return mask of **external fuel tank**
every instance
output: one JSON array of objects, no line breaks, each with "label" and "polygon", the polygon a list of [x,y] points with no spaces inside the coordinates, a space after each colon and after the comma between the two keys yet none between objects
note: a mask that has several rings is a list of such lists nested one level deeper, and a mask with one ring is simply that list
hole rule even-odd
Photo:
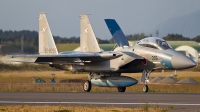
[{"label": "external fuel tank", "polygon": [[138,83],[139,82],[135,79],[130,77],[124,76],[101,76],[101,77],[97,79],[93,78],[95,79],[91,79],[91,83],[94,85],[104,87],[126,87],[134,85]]}]

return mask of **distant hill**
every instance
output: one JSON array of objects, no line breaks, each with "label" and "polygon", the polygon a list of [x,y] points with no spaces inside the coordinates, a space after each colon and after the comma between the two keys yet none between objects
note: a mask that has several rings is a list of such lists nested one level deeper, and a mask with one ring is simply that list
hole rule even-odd
[{"label": "distant hill", "polygon": [[160,35],[166,35],[170,33],[174,33],[181,34],[186,37],[193,38],[197,36],[198,35],[200,35],[200,10],[199,10],[197,11],[196,11],[192,13],[187,15],[181,16],[174,18],[169,19],[169,20],[162,23],[157,26],[154,30],[155,32],[155,30],[159,30]]}]

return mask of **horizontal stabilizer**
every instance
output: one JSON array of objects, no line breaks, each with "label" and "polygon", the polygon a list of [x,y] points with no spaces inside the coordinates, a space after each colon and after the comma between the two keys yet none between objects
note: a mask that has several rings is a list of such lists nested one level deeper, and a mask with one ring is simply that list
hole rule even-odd
[{"label": "horizontal stabilizer", "polygon": [[15,62],[28,63],[34,63],[36,61],[34,60],[3,60],[3,62],[9,63],[9,62],[13,63],[11,62]]},{"label": "horizontal stabilizer", "polygon": [[115,41],[118,45],[119,47],[128,46],[129,46],[129,45],[128,41],[120,27],[114,19],[105,19],[105,21],[109,30],[113,37]]}]

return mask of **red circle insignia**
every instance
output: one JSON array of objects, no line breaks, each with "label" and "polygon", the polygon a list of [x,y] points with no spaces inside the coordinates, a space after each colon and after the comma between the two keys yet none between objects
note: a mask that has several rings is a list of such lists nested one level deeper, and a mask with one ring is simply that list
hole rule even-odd
[{"label": "red circle insignia", "polygon": [[147,61],[145,57],[144,56],[142,62],[145,66],[147,63]]}]

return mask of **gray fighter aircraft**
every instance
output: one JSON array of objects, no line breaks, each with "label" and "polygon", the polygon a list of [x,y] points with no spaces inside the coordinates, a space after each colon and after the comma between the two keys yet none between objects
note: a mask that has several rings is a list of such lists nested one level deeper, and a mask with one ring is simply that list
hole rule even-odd
[{"label": "gray fighter aircraft", "polygon": [[126,72],[143,72],[142,75],[141,81],[146,83],[145,84],[144,88],[143,86],[143,91],[146,92],[148,91],[148,87],[149,77],[150,73],[155,70],[161,70],[165,69],[172,70],[177,70],[190,68],[196,66],[196,65],[195,61],[188,57],[176,51],[164,40],[160,38],[156,37],[148,37],[143,39],[139,41],[133,46],[129,46],[129,44],[124,34],[121,29],[117,23],[114,19],[105,19],[105,21],[114,39],[119,47],[113,50],[116,51],[128,51],[138,55],[142,57],[143,59],[144,60],[136,65],[134,65],[130,63],[126,66]]},{"label": "gray fighter aircraft", "polygon": [[143,89],[144,92],[148,92],[148,81],[150,73],[154,70],[159,69],[171,69],[173,70],[190,68],[196,66],[196,63],[191,59],[186,56],[181,54],[170,47],[167,42],[160,38],[156,37],[151,37],[140,40],[136,45],[130,46],[121,29],[114,19],[106,19],[105,21],[110,31],[119,47],[114,49],[113,51],[109,51],[105,52],[101,51],[90,23],[87,14],[80,15],[80,44],[81,52],[64,52],[58,53],[51,31],[48,23],[46,17],[45,13],[39,13],[39,55],[11,55],[12,58],[19,57],[29,58],[33,57],[37,59],[33,63],[48,64],[52,67],[68,70],[74,70],[82,72],[89,72],[88,80],[83,84],[83,88],[85,92],[90,92],[92,85],[107,87],[117,87],[119,92],[125,92],[126,87],[134,85],[138,83],[136,79],[129,77],[125,76],[121,76],[122,73],[131,73],[142,72],[142,81],[146,83]]}]

